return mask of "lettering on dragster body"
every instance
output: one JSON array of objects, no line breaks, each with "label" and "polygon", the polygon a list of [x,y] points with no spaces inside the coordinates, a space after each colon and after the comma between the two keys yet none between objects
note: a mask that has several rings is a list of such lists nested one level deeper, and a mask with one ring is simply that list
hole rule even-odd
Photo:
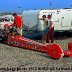
[{"label": "lettering on dragster body", "polygon": [[9,42],[7,43],[12,44],[14,44],[18,46],[21,44],[16,40],[13,38],[9,38]]},{"label": "lettering on dragster body", "polygon": [[11,44],[16,44],[18,47],[20,44],[20,43],[16,41],[12,41],[14,42],[11,42]]},{"label": "lettering on dragster body", "polygon": [[18,41],[20,45],[18,46],[23,47],[24,47],[24,41],[20,39],[18,39]]},{"label": "lettering on dragster body", "polygon": [[30,47],[30,44],[32,44],[28,42],[26,38],[19,38],[20,46],[23,47],[27,47],[25,48]]},{"label": "lettering on dragster body", "polygon": [[40,50],[40,46],[39,45],[35,43],[34,45],[33,43],[33,48],[34,50],[38,50],[39,51]]},{"label": "lettering on dragster body", "polygon": [[35,50],[39,50],[39,48],[38,44],[36,45],[37,44],[30,41],[29,42],[25,42],[25,44],[24,44],[26,48],[30,48]]},{"label": "lettering on dragster body", "polygon": [[26,42],[26,47],[28,48],[32,48],[32,43],[30,42]]},{"label": "lettering on dragster body", "polygon": [[13,38],[9,37],[8,40],[10,44],[13,44]]}]

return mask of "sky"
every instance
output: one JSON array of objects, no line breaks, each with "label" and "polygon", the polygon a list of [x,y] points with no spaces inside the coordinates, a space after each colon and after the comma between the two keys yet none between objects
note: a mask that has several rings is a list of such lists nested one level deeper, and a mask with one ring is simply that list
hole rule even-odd
[{"label": "sky", "polygon": [[19,11],[19,12],[24,10],[28,10],[39,9],[53,9],[66,8],[72,8],[72,0],[0,0],[0,12],[10,12],[15,11],[13,12],[18,11]]}]

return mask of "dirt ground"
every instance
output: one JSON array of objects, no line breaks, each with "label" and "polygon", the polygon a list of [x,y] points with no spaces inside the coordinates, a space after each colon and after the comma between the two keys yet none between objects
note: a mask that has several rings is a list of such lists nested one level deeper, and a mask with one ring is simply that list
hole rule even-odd
[{"label": "dirt ground", "polygon": [[[3,44],[0,43],[0,72],[71,72],[72,70],[72,57],[67,57],[69,58],[65,57],[64,57],[60,59],[55,60],[57,59],[53,59],[47,55],[48,54],[38,52],[25,49],[23,49],[15,47],[10,46]],[[68,42],[72,42],[72,38],[66,38],[68,39],[55,40],[55,43],[59,44],[59,46],[60,44],[63,50],[67,50],[67,44]]]}]

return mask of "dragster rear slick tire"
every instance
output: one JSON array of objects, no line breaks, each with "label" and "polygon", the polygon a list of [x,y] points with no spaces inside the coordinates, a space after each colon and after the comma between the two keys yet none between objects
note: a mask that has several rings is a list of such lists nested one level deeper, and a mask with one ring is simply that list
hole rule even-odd
[{"label": "dragster rear slick tire", "polygon": [[64,53],[61,47],[57,44],[50,44],[52,45],[48,45],[48,47],[46,51],[47,54],[51,56],[51,57],[55,59],[59,59],[63,57],[64,55]]}]

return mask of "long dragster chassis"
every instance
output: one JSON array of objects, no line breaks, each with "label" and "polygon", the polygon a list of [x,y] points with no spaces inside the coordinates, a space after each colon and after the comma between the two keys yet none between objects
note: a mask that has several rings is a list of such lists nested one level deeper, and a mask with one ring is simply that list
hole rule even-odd
[{"label": "long dragster chassis", "polygon": [[[36,51],[44,53],[47,53],[49,57],[50,56],[53,58],[58,59],[63,57],[64,56],[68,57],[72,56],[72,43],[68,43],[68,50],[66,50],[64,51],[60,46],[60,45],[52,43],[52,44],[47,45],[36,41],[25,38],[24,37],[19,35],[13,36],[9,35],[8,38],[7,42],[8,44],[8,45],[17,47],[27,49]],[[4,42],[6,42],[5,40]]]},{"label": "long dragster chassis", "polygon": [[[45,44],[32,40],[31,40],[19,35],[16,30],[17,29],[11,28],[9,31],[3,30],[0,29],[0,41],[2,42],[3,40],[3,43],[7,43],[9,45],[18,47],[26,49],[34,50],[40,52],[46,53],[53,58],[58,59],[64,57],[62,56],[67,56],[68,57],[72,56],[72,43],[68,43],[68,50],[64,51],[64,49],[63,51],[60,45],[52,43],[53,44]],[[17,34],[13,36],[12,33],[16,32],[15,33]]]}]

